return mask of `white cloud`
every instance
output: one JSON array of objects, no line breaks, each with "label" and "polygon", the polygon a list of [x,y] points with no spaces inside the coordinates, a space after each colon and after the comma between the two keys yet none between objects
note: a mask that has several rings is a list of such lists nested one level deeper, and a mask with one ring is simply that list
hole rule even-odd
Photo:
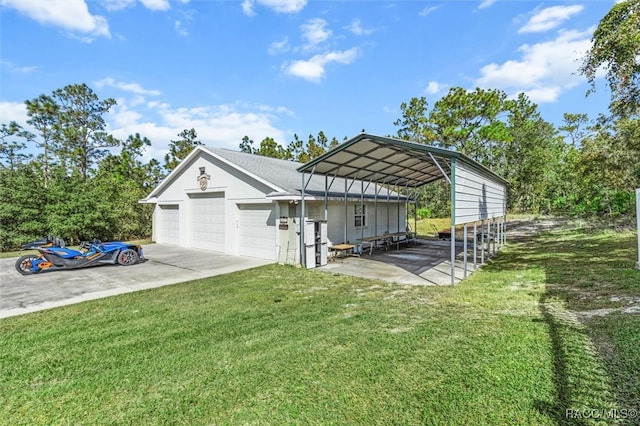
[{"label": "white cloud", "polygon": [[[236,150],[245,134],[258,143],[266,137],[272,137],[281,144],[286,145],[286,132],[274,125],[280,117],[294,115],[287,107],[257,104],[238,103],[188,108],[173,108],[169,103],[154,101],[139,104],[137,100],[140,92],[146,93],[154,91],[147,91],[134,84],[125,85],[134,96],[119,98],[117,103],[105,117],[107,124],[107,131],[117,138],[123,140],[136,133],[151,140],[152,145],[143,156],[144,162],[154,158],[162,163],[171,140],[175,140],[182,130],[192,128],[196,129],[199,139],[206,145]],[[7,124],[11,121],[15,121],[26,129],[36,133],[34,129],[26,125],[27,117],[25,103],[7,102],[0,101],[0,115]]]},{"label": "white cloud", "polygon": [[304,49],[307,50],[312,49],[330,38],[332,34],[331,30],[327,28],[328,23],[324,20],[320,18],[315,18],[309,20],[300,26],[300,29],[302,33],[302,37],[305,41]]},{"label": "white cloud", "polygon": [[111,87],[119,89],[126,92],[132,93],[138,95],[145,95],[158,96],[162,93],[158,90],[153,90],[145,89],[136,83],[129,83],[118,81],[112,78],[108,77],[94,83],[97,88],[106,87]]},{"label": "white cloud", "polygon": [[2,123],[7,124],[12,121],[15,121],[19,124],[26,127],[26,122],[28,118],[27,113],[26,107],[24,103],[12,102],[8,102],[0,101],[0,117],[2,117]]},{"label": "white cloud", "polygon": [[12,62],[8,61],[0,60],[0,67],[10,73],[17,74],[30,74],[38,70],[38,67],[32,66],[18,66]]},{"label": "white cloud", "polygon": [[552,86],[548,87],[540,88],[529,90],[523,92],[528,98],[534,102],[539,104],[546,103],[552,103],[556,101],[559,97],[563,91],[562,87],[556,86]]},{"label": "white cloud", "polygon": [[431,7],[426,7],[418,12],[418,15],[421,16],[427,16],[433,12],[440,8],[440,6],[429,6]]},{"label": "white cloud", "polygon": [[137,133],[150,139],[152,143],[151,149],[144,156],[145,162],[154,157],[162,162],[171,140],[177,139],[177,134],[186,129],[195,128],[199,139],[206,145],[238,150],[242,138],[246,135],[258,143],[267,136],[272,137],[283,145],[287,143],[284,132],[273,124],[280,116],[293,114],[287,108],[241,103],[202,106],[187,108],[174,108],[167,103],[154,101],[134,106],[129,99],[118,99],[118,105],[112,109],[108,118],[109,126],[108,131],[118,139],[125,139],[130,135]]},{"label": "white cloud", "polygon": [[288,37],[285,37],[283,40],[279,41],[272,42],[268,48],[267,51],[270,55],[275,55],[281,53],[286,52],[290,50],[290,47]]},{"label": "white cloud", "polygon": [[576,72],[585,53],[591,47],[590,38],[593,32],[589,30],[584,32],[572,31],[561,31],[556,39],[531,45],[524,45],[519,48],[522,57],[517,60],[509,60],[501,64],[492,63],[481,68],[480,72],[481,76],[476,80],[476,86],[481,87],[498,88],[508,92],[524,92],[532,94],[531,100],[539,103],[556,101],[561,93],[580,84],[585,80]]},{"label": "white cloud", "polygon": [[329,64],[334,62],[344,64],[348,64],[354,61],[358,56],[360,52],[358,48],[353,48],[345,51],[328,52],[323,54],[316,55],[307,60],[299,60],[284,64],[283,68],[286,73],[293,76],[298,77],[314,82],[320,82],[325,74],[325,67]]},{"label": "white cloud", "polygon": [[[117,11],[122,10],[135,5],[138,0],[101,0],[101,2],[105,8],[109,11]],[[142,5],[146,8],[152,10],[165,11],[171,8],[169,0],[139,0]],[[188,0],[181,0],[182,3],[188,3]]]},{"label": "white cloud", "polygon": [[479,6],[477,7],[480,9],[484,9],[489,7],[493,5],[497,0],[483,0]]},{"label": "white cloud", "polygon": [[84,0],[0,0],[3,6],[12,8],[34,20],[43,24],[52,25],[57,26],[74,33],[80,33],[85,35],[110,37],[109,27],[105,18],[101,16],[91,15]]},{"label": "white cloud", "polygon": [[175,22],[174,20],[174,28],[179,35],[185,37],[189,35],[188,31],[180,20],[176,20]]},{"label": "white cloud", "polygon": [[189,35],[189,28],[191,24],[194,20],[194,16],[196,12],[193,9],[188,11],[178,11],[179,19],[174,20],[174,28],[178,35],[185,37]]},{"label": "white cloud", "polygon": [[242,3],[242,8],[244,13],[249,16],[255,15],[254,7],[256,3],[261,5],[278,13],[299,13],[306,5],[308,0],[244,0]]},{"label": "white cloud", "polygon": [[518,31],[521,33],[544,32],[558,27],[565,21],[569,19],[574,15],[580,13],[584,7],[580,5],[572,5],[570,6],[555,6],[543,9],[530,18],[528,22]]},{"label": "white cloud", "polygon": [[437,94],[443,90],[444,86],[437,82],[433,81],[432,81],[430,82],[429,82],[425,90],[426,93],[429,94],[433,95]]},{"label": "white cloud", "polygon": [[[117,103],[105,117],[108,124],[107,129],[114,137],[123,140],[136,133],[151,140],[152,146],[143,156],[144,161],[154,158],[162,162],[171,140],[175,140],[182,130],[192,128],[196,129],[199,139],[208,146],[228,148],[236,150],[245,134],[258,143],[266,137],[272,137],[281,144],[286,145],[286,132],[278,128],[275,123],[282,117],[294,115],[287,107],[258,104],[237,103],[186,108],[175,108],[165,102],[154,101],[139,103],[139,94],[158,95],[159,91],[147,90],[134,83],[121,83],[109,78],[95,84],[99,87],[107,86],[120,88],[133,96],[124,96],[118,99]],[[28,118],[24,103],[0,101],[0,115],[5,123],[15,121],[26,129],[36,133],[26,122]]]},{"label": "white cloud", "polygon": [[139,113],[128,108],[126,104],[127,101],[123,99],[120,99],[110,115],[112,119],[111,125],[116,129],[131,128],[143,118],[142,114]]},{"label": "white cloud", "polygon": [[140,0],[141,3],[147,8],[151,10],[165,11],[170,9],[170,5],[169,0]]},{"label": "white cloud", "polygon": [[355,19],[345,28],[350,31],[354,34],[359,36],[364,35],[369,35],[373,33],[375,31],[372,29],[367,29],[363,28],[360,19]]},{"label": "white cloud", "polygon": [[102,0],[101,3],[108,11],[117,11],[125,9],[132,6],[136,3],[136,0]]},{"label": "white cloud", "polygon": [[255,15],[254,6],[254,1],[252,0],[243,0],[242,5],[243,13],[248,16],[253,16]]}]

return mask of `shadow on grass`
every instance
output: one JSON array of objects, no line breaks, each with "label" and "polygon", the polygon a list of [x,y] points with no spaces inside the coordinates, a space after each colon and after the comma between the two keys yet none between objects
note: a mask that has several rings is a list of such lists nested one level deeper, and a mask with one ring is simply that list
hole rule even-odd
[{"label": "shadow on grass", "polygon": [[543,293],[540,300],[540,310],[544,320],[548,327],[553,359],[553,373],[556,396],[554,402],[538,401],[535,408],[560,425],[575,425],[579,426],[606,423],[607,413],[611,413],[617,406],[608,375],[600,359],[593,349],[589,338],[574,314],[564,308],[563,303]]},{"label": "shadow on grass", "polygon": [[[611,300],[620,295],[633,295],[637,297],[640,290],[640,272],[635,269],[635,252],[636,236],[631,233],[619,234],[570,230],[549,233],[535,237],[523,237],[514,241],[509,249],[494,258],[483,269],[491,271],[537,268],[545,272],[545,290],[539,300],[539,307],[543,320],[548,326],[553,362],[553,377],[556,396],[554,402],[540,401],[535,407],[559,425],[618,424],[610,415],[615,408],[629,406],[620,393],[612,379],[611,365],[603,362],[604,356],[596,351],[590,337],[588,328],[578,320],[575,312],[611,306]],[[626,375],[637,378],[640,371],[626,371]],[[588,417],[595,412],[600,418]]]}]

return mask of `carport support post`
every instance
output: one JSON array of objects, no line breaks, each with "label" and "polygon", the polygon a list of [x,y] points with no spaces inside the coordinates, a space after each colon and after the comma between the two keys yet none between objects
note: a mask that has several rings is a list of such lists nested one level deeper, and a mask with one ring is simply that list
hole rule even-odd
[{"label": "carport support post", "polygon": [[[417,216],[418,218],[417,211],[417,196],[416,199],[414,201],[414,227],[413,232],[415,232],[415,237],[416,243],[418,238],[417,227]],[[415,190],[414,193],[416,192]]]},{"label": "carport support post", "polygon": [[507,245],[507,218],[506,213],[504,217],[503,234],[503,239],[502,243],[504,247],[505,246]]},{"label": "carport support post", "polygon": [[496,237],[493,234],[493,229],[492,225],[494,220],[492,217],[491,219],[487,220],[487,235],[489,235],[489,239],[487,242],[487,256],[491,257],[492,254],[491,249],[491,239]]},{"label": "carport support post", "polygon": [[464,225],[464,242],[463,240],[464,248],[464,277],[466,280],[467,276],[467,259],[468,255],[467,250],[468,250],[467,239],[468,224],[466,222]]},{"label": "carport support post", "polygon": [[473,262],[474,270],[478,269],[477,268],[477,221],[478,220],[474,221],[473,235],[474,241],[473,248],[474,252],[473,257]]},{"label": "carport support post", "polygon": [[483,264],[484,264],[484,251],[485,247],[484,240],[484,231],[485,233],[484,219],[482,219],[481,224],[481,251],[480,263]]},{"label": "carport support post", "polygon": [[492,223],[491,227],[492,237],[494,237],[490,241],[491,246],[492,254],[496,254],[496,239],[497,227],[496,229],[497,222],[495,217],[493,217],[491,223]]}]

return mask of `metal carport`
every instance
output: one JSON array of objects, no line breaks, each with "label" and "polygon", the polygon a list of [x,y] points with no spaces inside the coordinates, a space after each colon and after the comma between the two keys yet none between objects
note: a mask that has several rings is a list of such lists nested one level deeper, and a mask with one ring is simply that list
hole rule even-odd
[{"label": "metal carport", "polygon": [[[477,222],[482,221],[482,236],[484,240],[484,220],[494,222],[495,233],[493,237],[502,243],[506,242],[506,180],[472,159],[458,152],[393,138],[361,133],[297,169],[302,175],[302,207],[301,218],[305,218],[305,189],[310,179],[306,180],[306,175],[322,175],[333,178],[338,177],[400,188],[416,188],[440,179],[445,179],[451,186],[451,284],[455,283],[454,271],[455,267],[455,226],[464,224],[464,257],[466,277],[467,249],[467,224],[474,223],[474,247],[477,239],[475,229]],[[301,264],[305,265],[304,252],[301,249]],[[304,229],[301,229],[301,247],[304,240]]]}]

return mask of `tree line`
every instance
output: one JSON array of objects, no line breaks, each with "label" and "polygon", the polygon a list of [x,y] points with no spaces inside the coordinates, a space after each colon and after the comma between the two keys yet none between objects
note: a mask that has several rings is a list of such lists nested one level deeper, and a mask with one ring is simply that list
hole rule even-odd
[{"label": "tree line", "polygon": [[[628,215],[634,211],[635,188],[640,187],[640,45],[640,0],[628,0],[615,5],[601,21],[593,36],[592,45],[579,70],[593,86],[597,70],[604,68],[612,95],[608,113],[591,119],[586,114],[564,113],[562,124],[557,127],[541,118],[537,105],[523,94],[511,99],[502,90],[453,88],[431,106],[424,97],[415,97],[401,104],[402,117],[396,120],[397,134],[391,136],[461,152],[496,172],[508,181],[508,210],[512,212],[602,216]],[[152,143],[148,138],[136,133],[121,141],[107,132],[104,117],[117,102],[111,98],[101,100],[86,84],[72,84],[25,102],[29,124],[38,134],[33,134],[15,122],[0,124],[0,250],[11,249],[26,241],[47,234],[59,235],[72,242],[96,237],[102,239],[134,239],[150,237],[152,206],[138,203],[200,142],[195,129],[185,129],[171,142],[163,164],[156,160],[142,161],[143,153]],[[240,142],[239,151],[306,163],[341,143],[335,138],[329,138],[322,131],[303,140],[297,134],[286,146],[267,136],[258,145],[246,135]],[[449,186],[443,181],[410,191],[427,217],[449,215]]]},{"label": "tree line", "polygon": [[[32,133],[14,121],[0,125],[0,250],[12,249],[27,241],[47,235],[60,235],[72,243],[95,238],[106,240],[120,239],[125,240],[148,238],[151,234],[152,206],[137,202],[143,198],[198,145],[202,144],[194,128],[181,130],[176,140],[171,140],[162,165],[157,159],[142,161],[144,150],[151,146],[151,140],[137,133],[121,141],[107,132],[104,117],[117,102],[112,98],[102,99],[85,84],[72,84],[25,102],[28,119],[27,124],[38,133]],[[286,151],[271,138],[265,138],[256,149],[252,142],[246,135],[240,145],[241,151],[305,162],[339,143],[334,137],[330,142],[321,131],[316,139],[311,135],[306,143],[296,136]]]}]

